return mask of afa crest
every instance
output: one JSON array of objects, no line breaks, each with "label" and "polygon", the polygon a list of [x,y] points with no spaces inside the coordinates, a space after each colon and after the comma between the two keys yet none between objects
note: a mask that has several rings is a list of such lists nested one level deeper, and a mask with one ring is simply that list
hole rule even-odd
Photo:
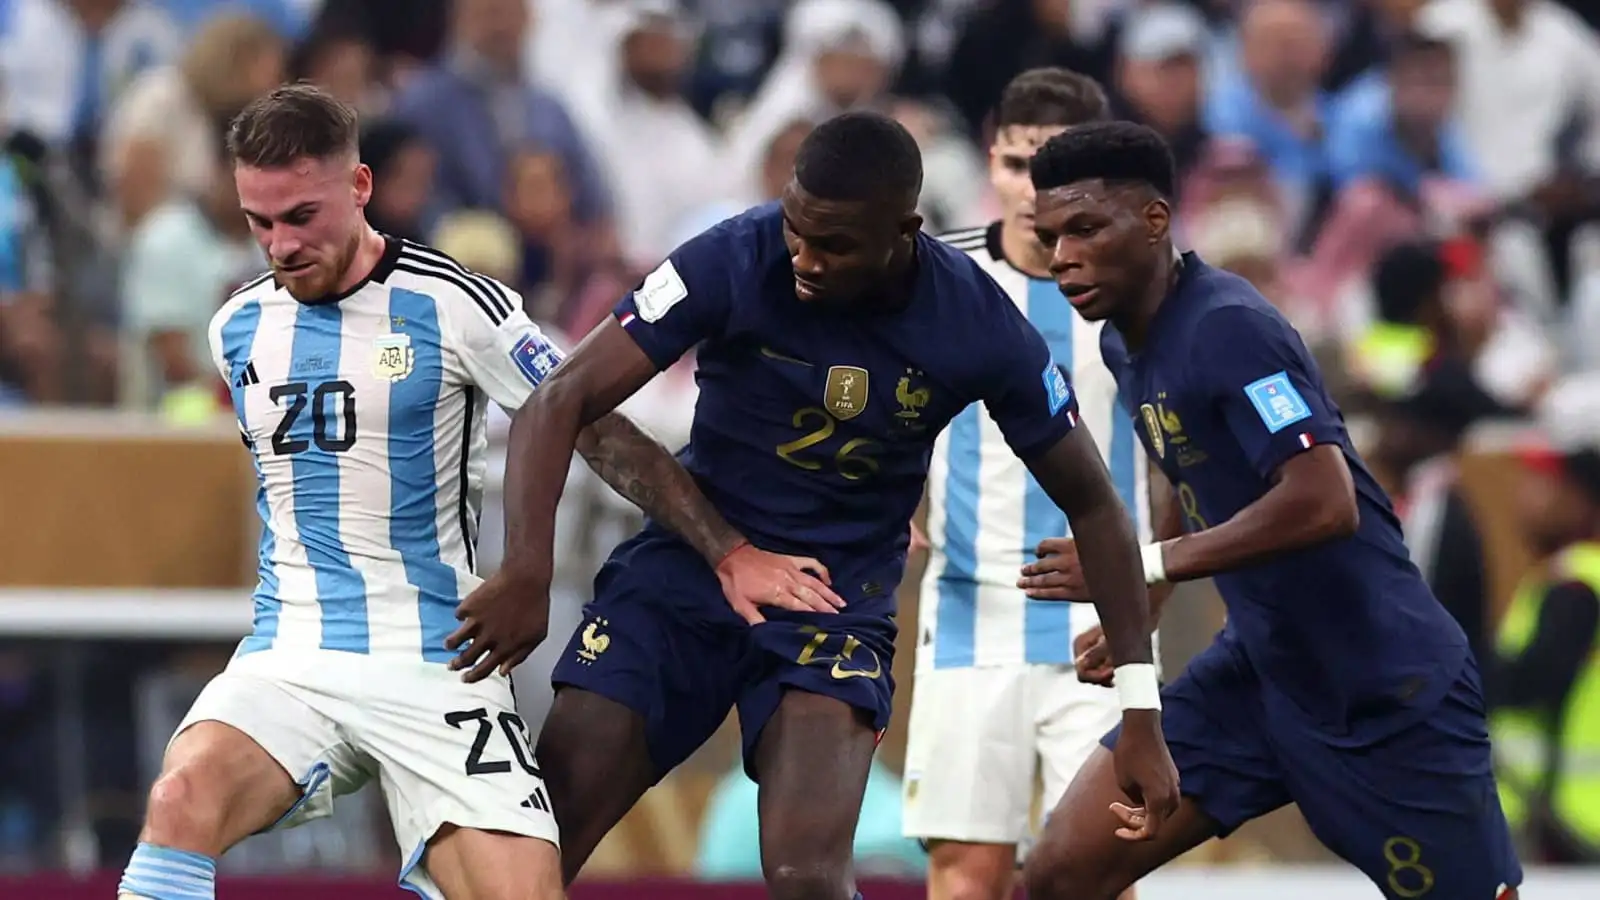
[{"label": "afa crest", "polygon": [[375,353],[371,371],[375,378],[392,382],[398,382],[410,375],[414,367],[415,354],[409,335],[404,333],[393,333],[381,336],[374,341]]},{"label": "afa crest", "polygon": [[827,374],[824,398],[824,405],[835,418],[841,421],[852,419],[861,414],[867,405],[869,375],[866,369],[853,366],[831,366]]}]

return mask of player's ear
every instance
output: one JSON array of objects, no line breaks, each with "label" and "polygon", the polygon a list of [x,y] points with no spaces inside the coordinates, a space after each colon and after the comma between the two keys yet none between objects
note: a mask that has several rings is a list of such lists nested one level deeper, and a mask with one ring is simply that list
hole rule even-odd
[{"label": "player's ear", "polygon": [[355,195],[357,208],[364,208],[370,200],[373,190],[373,173],[369,166],[363,163],[357,163],[354,168],[353,179],[353,188]]},{"label": "player's ear", "polygon": [[1153,245],[1161,242],[1168,237],[1171,223],[1171,207],[1165,198],[1157,196],[1151,199],[1144,208],[1144,216],[1146,223],[1148,243]]},{"label": "player's ear", "polygon": [[921,215],[914,212],[903,218],[900,224],[900,232],[903,238],[914,239],[916,234],[921,230],[924,220]]}]

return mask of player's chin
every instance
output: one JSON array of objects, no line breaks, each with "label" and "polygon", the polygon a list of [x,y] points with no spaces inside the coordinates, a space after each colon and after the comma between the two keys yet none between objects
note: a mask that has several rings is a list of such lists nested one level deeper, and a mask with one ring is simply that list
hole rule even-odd
[{"label": "player's chin", "polygon": [[1083,318],[1088,321],[1095,322],[1110,318],[1115,312],[1116,304],[1107,295],[1105,291],[1097,290],[1080,302],[1072,302],[1073,309]]}]

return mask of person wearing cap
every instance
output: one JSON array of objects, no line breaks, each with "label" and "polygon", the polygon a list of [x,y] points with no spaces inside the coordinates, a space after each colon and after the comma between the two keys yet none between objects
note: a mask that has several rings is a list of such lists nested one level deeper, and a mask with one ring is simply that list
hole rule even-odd
[{"label": "person wearing cap", "polygon": [[1202,16],[1191,7],[1167,0],[1130,10],[1118,37],[1112,104],[1119,117],[1139,122],[1157,130],[1170,145],[1180,180],[1197,164],[1208,136],[1200,121],[1202,63],[1212,37]]},{"label": "person wearing cap", "polygon": [[1521,527],[1538,558],[1517,589],[1499,625],[1488,693],[1491,712],[1489,722],[1502,805],[1513,830],[1521,831],[1536,853],[1553,863],[1600,863],[1600,429],[1596,429],[1591,400],[1575,395],[1588,409],[1553,401],[1546,409],[1555,437],[1548,446],[1524,449],[1516,512]]}]

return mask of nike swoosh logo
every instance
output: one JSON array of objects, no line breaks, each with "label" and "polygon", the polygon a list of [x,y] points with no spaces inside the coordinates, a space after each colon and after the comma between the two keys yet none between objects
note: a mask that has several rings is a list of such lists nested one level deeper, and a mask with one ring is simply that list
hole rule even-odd
[{"label": "nike swoosh logo", "polygon": [[793,357],[779,353],[763,345],[760,349],[760,353],[764,356],[771,359],[812,368],[812,363]]},{"label": "nike swoosh logo", "polygon": [[841,680],[856,677],[875,679],[881,675],[881,661],[874,653],[874,666],[869,670],[865,669],[847,670],[842,667],[842,661],[835,661],[830,671],[831,676],[836,680]]}]

